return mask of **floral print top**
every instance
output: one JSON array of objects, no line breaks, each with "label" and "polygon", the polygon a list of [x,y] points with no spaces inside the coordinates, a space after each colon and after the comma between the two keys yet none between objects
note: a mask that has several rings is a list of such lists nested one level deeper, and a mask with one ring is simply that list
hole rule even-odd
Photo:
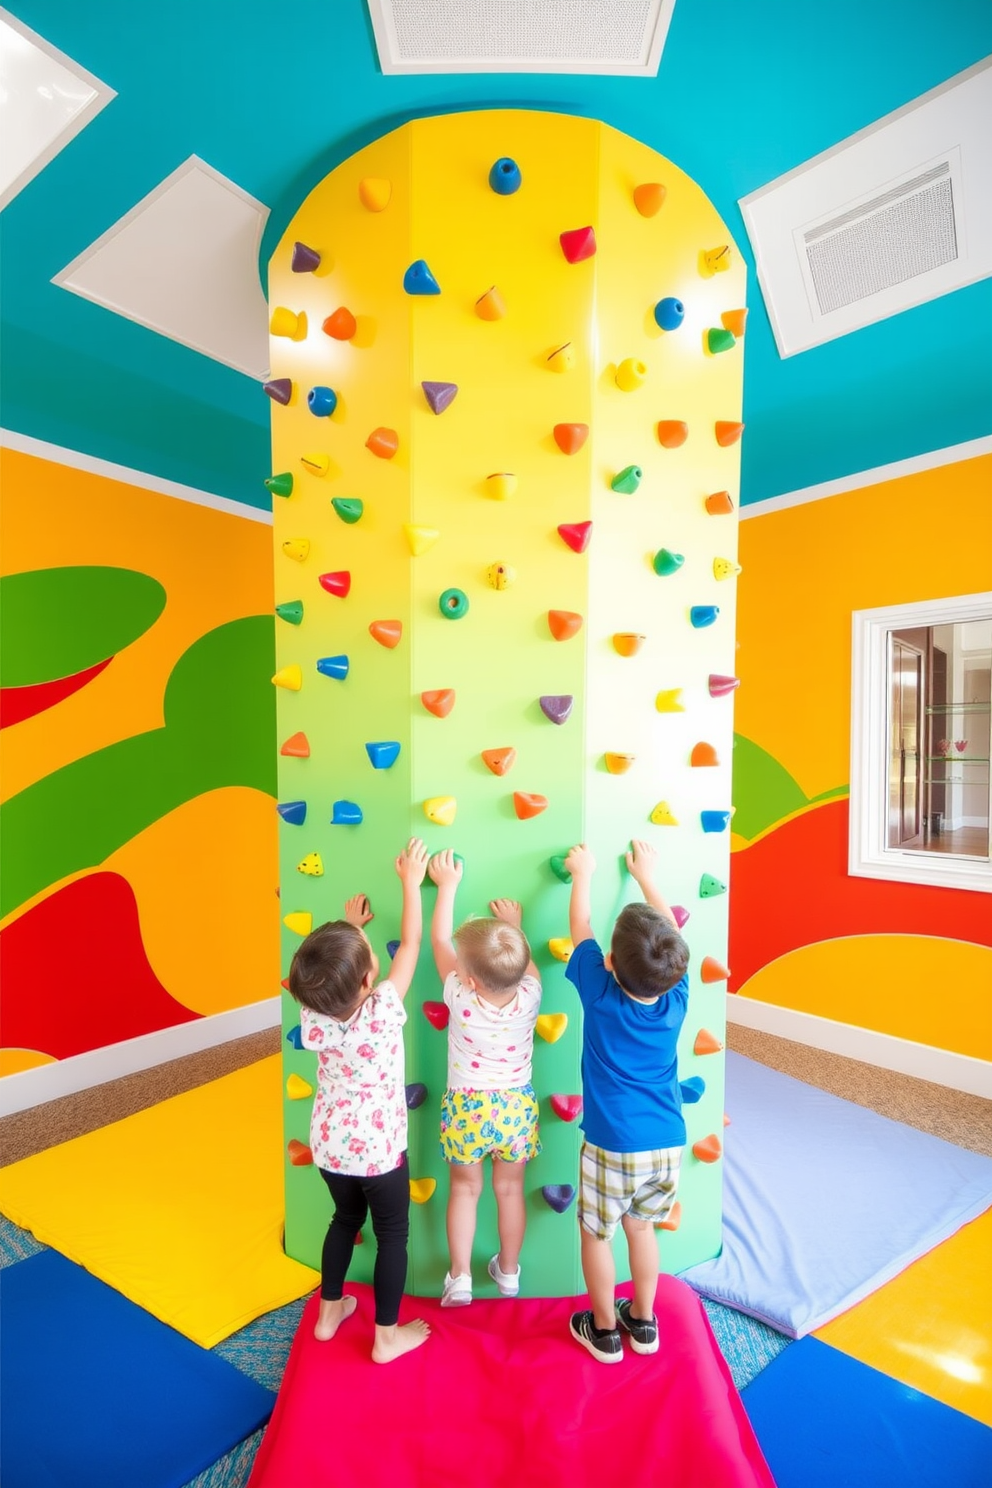
[{"label": "floral print top", "polygon": [[448,1030],[448,1089],[503,1089],[528,1085],[531,1080],[534,1030],[541,1002],[541,983],[533,976],[524,976],[513,999],[502,1008],[498,1008],[463,985],[455,971],[444,980],[443,998],[450,1011]]},{"label": "floral print top", "polygon": [[301,1008],[301,1039],[304,1047],[318,1052],[318,1086],[312,1111],[310,1144],[315,1165],[323,1170],[358,1176],[372,1176],[387,1173],[399,1166],[407,1146],[407,1118],[403,1027],[408,1015],[393,983],[384,979],[347,1022]]}]

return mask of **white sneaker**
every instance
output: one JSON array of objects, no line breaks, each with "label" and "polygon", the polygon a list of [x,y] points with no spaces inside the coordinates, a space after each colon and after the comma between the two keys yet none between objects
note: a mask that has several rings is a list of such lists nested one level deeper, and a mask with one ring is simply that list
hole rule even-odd
[{"label": "white sneaker", "polygon": [[472,1303],[472,1280],[470,1275],[465,1273],[453,1277],[446,1272],[440,1306],[445,1307],[463,1306]]},{"label": "white sneaker", "polygon": [[488,1272],[490,1276],[496,1283],[501,1296],[506,1297],[516,1297],[519,1293],[521,1272],[519,1265],[514,1273],[507,1274],[500,1269],[498,1253],[490,1261],[488,1265]]}]

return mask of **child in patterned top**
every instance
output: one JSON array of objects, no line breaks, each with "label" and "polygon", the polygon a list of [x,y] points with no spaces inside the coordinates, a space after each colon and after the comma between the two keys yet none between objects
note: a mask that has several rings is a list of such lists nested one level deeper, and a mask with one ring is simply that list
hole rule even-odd
[{"label": "child in patterned top", "polygon": [[441,1298],[443,1308],[472,1302],[471,1258],[485,1156],[492,1156],[492,1183],[497,1205],[499,1248],[487,1268],[502,1297],[517,1296],[520,1285],[519,1258],[525,1231],[524,1175],[526,1163],[540,1152],[537,1127],[538,1105],[531,1082],[533,1039],[541,998],[541,985],[522,928],[522,909],[516,901],[498,898],[489,905],[493,918],[470,919],[453,933],[454,904],[463,869],[450,850],[433,856],[427,869],[438,890],[431,931],[432,949],[449,1011],[447,1088],[442,1103],[440,1137],[442,1155],[449,1165],[450,1187],[446,1221],[450,1260]]},{"label": "child in patterned top", "polygon": [[319,1341],[329,1340],[357,1307],[354,1296],[343,1296],[343,1285],[358,1234],[370,1212],[377,1245],[373,1284],[376,1311],[372,1361],[386,1363],[419,1346],[429,1337],[429,1327],[420,1319],[398,1326],[398,1312],[406,1277],[410,1195],[408,1166],[403,1027],[406,1020],[404,1001],[416,968],[422,933],[421,886],[427,866],[426,847],[414,837],[394,862],[403,889],[400,943],[387,978],[377,983],[379,962],[362,927],[373,918],[367,897],[359,894],[346,901],[344,920],[323,924],[306,938],[294,956],[289,975],[290,992],[301,1005],[301,1038],[304,1047],[318,1052],[318,1086],[311,1117],[312,1158],[330,1192],[335,1208],[322,1250],[320,1306],[314,1332]]}]

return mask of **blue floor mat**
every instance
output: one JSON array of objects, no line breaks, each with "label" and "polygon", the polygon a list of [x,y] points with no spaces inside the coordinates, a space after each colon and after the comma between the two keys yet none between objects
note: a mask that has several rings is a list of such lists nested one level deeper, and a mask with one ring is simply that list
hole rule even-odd
[{"label": "blue floor mat", "polygon": [[192,1343],[56,1252],[47,1250],[0,1270],[0,1304],[4,1321],[0,1338],[0,1369],[4,1392],[4,1417],[0,1448],[0,1478],[4,1488],[180,1488],[266,1422],[274,1404],[273,1393],[240,1373],[233,1365]]},{"label": "blue floor mat", "polygon": [[972,1418],[877,1371],[815,1338],[806,1338],[787,1348],[741,1393],[744,1405],[778,1488],[951,1488],[988,1488],[992,1482],[992,1430]]}]

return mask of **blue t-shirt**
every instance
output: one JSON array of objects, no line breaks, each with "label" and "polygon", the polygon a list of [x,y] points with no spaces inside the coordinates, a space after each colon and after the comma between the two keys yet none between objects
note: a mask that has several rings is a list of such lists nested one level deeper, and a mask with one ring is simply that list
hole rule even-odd
[{"label": "blue t-shirt", "polygon": [[582,1125],[588,1143],[615,1152],[642,1152],[683,1145],[686,1139],[675,1049],[689,999],[687,975],[653,1003],[640,1003],[626,994],[604,962],[603,951],[594,939],[587,939],[575,947],[565,974],[576,987],[584,1012],[582,1075],[584,1107]]}]

